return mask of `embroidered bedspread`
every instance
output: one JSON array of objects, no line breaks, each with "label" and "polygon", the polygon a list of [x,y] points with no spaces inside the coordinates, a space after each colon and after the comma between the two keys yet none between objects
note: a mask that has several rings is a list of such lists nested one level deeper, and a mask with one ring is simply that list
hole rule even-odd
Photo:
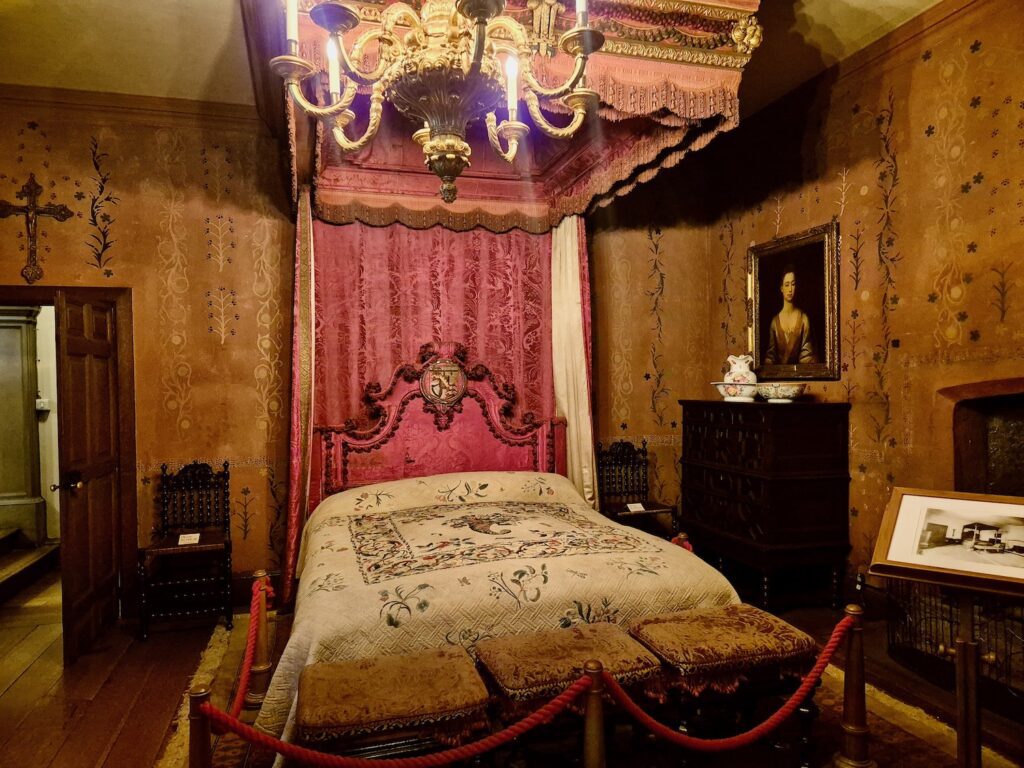
[{"label": "embroidered bedspread", "polygon": [[293,629],[256,723],[268,733],[290,735],[297,681],[303,667],[314,662],[406,653],[451,644],[472,649],[477,641],[502,634],[523,633],[594,622],[624,623],[654,613],[738,602],[735,591],[718,572],[681,547],[615,523],[589,508],[565,477],[531,472],[481,472],[431,476],[360,487],[326,498],[307,522],[299,558],[300,578]]}]

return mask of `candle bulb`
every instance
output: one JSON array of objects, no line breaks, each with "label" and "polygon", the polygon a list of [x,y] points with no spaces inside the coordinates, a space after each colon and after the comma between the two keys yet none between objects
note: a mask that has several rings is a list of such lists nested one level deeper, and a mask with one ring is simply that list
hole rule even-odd
[{"label": "candle bulb", "polygon": [[286,9],[286,37],[289,42],[293,42],[297,44],[299,39],[298,30],[298,0],[287,0]]},{"label": "candle bulb", "polygon": [[326,53],[327,51],[329,86],[329,91],[332,96],[336,96],[340,94],[340,76],[338,59],[339,57],[338,47],[339,43],[335,35],[331,35],[328,39]]},{"label": "candle bulb", "polygon": [[577,27],[587,27],[588,23],[588,17],[586,0],[576,0]]},{"label": "candle bulb", "polygon": [[517,118],[518,90],[518,58],[515,56],[509,56],[506,60],[505,65],[507,85],[507,100],[509,120],[514,122]]}]

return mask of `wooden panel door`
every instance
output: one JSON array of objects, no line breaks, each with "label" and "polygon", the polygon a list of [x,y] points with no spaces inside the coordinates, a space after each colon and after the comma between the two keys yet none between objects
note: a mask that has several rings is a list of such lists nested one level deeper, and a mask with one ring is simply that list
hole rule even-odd
[{"label": "wooden panel door", "polygon": [[115,304],[111,301],[95,300],[69,289],[59,289],[55,298],[58,332],[59,444],[61,479],[61,556],[62,560],[64,655],[67,664],[86,652],[105,626],[117,618],[118,609],[119,544],[121,536],[119,470],[117,350]]}]

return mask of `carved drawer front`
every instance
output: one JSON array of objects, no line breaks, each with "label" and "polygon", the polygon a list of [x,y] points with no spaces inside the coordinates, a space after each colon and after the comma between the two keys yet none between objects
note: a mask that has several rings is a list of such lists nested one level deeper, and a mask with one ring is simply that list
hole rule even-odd
[{"label": "carved drawer front", "polygon": [[846,542],[848,535],[848,478],[810,478],[802,480],[777,479],[770,482],[765,491],[766,503],[775,511],[772,538],[781,543],[794,544],[805,543],[809,544]]},{"label": "carved drawer front", "polygon": [[711,493],[738,499],[754,505],[764,505],[767,501],[765,493],[766,485],[762,478],[728,470],[694,464],[685,466],[683,470],[683,482],[687,485]]},{"label": "carved drawer front", "polygon": [[753,542],[761,541],[766,538],[766,529],[764,525],[764,509],[755,504],[730,498],[695,487],[684,485],[681,494],[682,515],[684,522],[690,519],[723,533]]},{"label": "carved drawer front", "polygon": [[733,467],[759,468],[764,464],[765,443],[763,430],[744,426],[715,424],[699,421],[695,423],[684,423],[682,455],[684,460],[711,463]]},{"label": "carved drawer front", "polygon": [[781,411],[773,416],[770,426],[771,448],[766,454],[765,470],[770,472],[805,474],[822,473],[848,474],[848,425],[845,410],[826,418],[812,419],[797,411]]},{"label": "carved drawer front", "polygon": [[769,598],[768,580],[775,571],[806,571],[807,578],[821,580],[821,566],[830,566],[834,573],[842,573],[844,555],[848,550],[849,471],[848,464],[848,403],[806,403],[780,404],[682,400],[682,427],[680,521],[699,551],[717,554],[724,561],[736,561],[764,574],[764,589],[754,598],[766,602]]},{"label": "carved drawer front", "polygon": [[709,403],[686,401],[683,411],[682,460],[734,467],[753,472],[806,475],[820,473],[848,473],[848,437],[847,406],[842,404],[787,405],[773,404]]}]

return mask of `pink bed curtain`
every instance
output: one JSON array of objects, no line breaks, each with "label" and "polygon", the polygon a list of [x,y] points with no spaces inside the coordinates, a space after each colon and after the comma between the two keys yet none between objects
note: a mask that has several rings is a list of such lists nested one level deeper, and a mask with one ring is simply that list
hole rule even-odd
[{"label": "pink bed curtain", "polygon": [[[377,228],[358,223],[338,226],[314,220],[311,225],[315,308],[313,325],[312,424],[339,424],[364,417],[360,397],[367,382],[387,383],[398,364],[414,361],[423,343],[460,343],[468,347],[470,363],[483,362],[501,379],[516,385],[520,414],[529,411],[541,419],[555,416],[551,342],[551,235],[533,235],[518,230],[497,234],[481,229],[457,232],[438,227],[418,231],[398,224]],[[302,523],[320,499],[315,498],[317,482],[294,484],[283,580],[285,602],[290,601]]]}]

